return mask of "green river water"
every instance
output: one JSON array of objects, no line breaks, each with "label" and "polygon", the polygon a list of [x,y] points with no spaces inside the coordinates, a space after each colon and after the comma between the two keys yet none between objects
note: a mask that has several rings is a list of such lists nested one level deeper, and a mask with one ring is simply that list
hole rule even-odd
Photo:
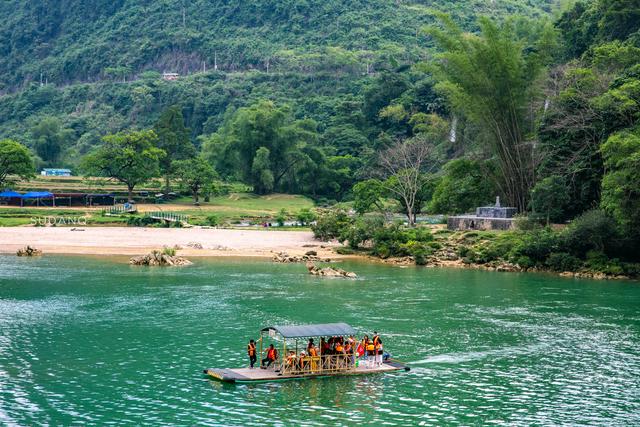
[{"label": "green river water", "polygon": [[[101,260],[89,257],[45,257],[34,259],[0,256],[0,425],[401,425],[640,425],[640,285],[636,282],[606,282],[566,279],[548,275],[495,273],[469,270],[401,268],[355,262],[342,266],[360,274],[359,280],[321,279],[307,276],[304,265],[282,265],[256,260],[197,260],[194,266],[178,269],[153,269],[127,266],[125,259]],[[245,341],[256,337],[259,326],[286,323],[313,323],[345,321],[363,333],[380,332],[388,352],[411,365],[412,371],[380,375],[245,385],[222,384],[203,377],[202,368],[246,366]]]}]

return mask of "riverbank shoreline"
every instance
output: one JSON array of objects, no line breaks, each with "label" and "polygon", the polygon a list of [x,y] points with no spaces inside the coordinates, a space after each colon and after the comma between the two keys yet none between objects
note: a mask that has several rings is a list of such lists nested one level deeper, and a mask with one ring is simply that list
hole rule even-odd
[{"label": "riverbank shoreline", "polygon": [[[301,257],[309,251],[315,251],[319,258],[335,260],[357,259],[365,262],[385,264],[398,267],[416,266],[412,257],[382,259],[371,255],[365,250],[340,253],[336,250],[344,246],[336,242],[325,242],[315,239],[312,232],[298,231],[246,230],[213,228],[169,228],[121,227],[95,227],[0,227],[0,254],[11,254],[28,245],[42,250],[44,254],[61,255],[82,255],[110,257],[127,257],[140,256],[165,247],[176,248],[182,257],[205,258],[240,258],[273,259],[276,254],[285,253],[293,257]],[[499,261],[483,264],[466,262],[456,254],[459,243],[444,248],[429,256],[423,268],[450,268],[522,273],[544,273],[558,276],[602,280],[637,280],[636,278],[620,275],[614,276],[595,271],[561,272],[537,268],[526,268],[504,261]]]},{"label": "riverbank shoreline", "polygon": [[305,231],[273,231],[201,228],[169,228],[117,227],[1,227],[0,231],[0,253],[15,254],[17,250],[28,245],[40,249],[46,254],[73,255],[119,255],[134,256],[146,254],[153,250],[169,247],[178,249],[183,257],[237,257],[270,258],[278,252],[286,252],[293,256],[300,256],[311,250],[316,251],[319,257],[336,259],[353,257],[348,255],[340,255],[332,250],[340,244],[323,242],[314,239],[313,233]]}]

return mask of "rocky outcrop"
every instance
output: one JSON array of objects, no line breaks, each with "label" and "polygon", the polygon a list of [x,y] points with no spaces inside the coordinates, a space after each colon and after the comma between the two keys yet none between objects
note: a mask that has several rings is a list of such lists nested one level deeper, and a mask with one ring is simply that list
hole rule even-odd
[{"label": "rocky outcrop", "polygon": [[39,249],[27,245],[26,247],[19,249],[16,253],[17,256],[24,256],[28,257],[35,256],[41,256],[43,252]]},{"label": "rocky outcrop", "polygon": [[191,265],[192,262],[184,258],[178,256],[174,256],[166,254],[161,251],[154,250],[150,253],[146,255],[130,258],[129,264],[133,265],[154,266],[184,266]]},{"label": "rocky outcrop", "polygon": [[285,263],[314,262],[331,262],[330,258],[322,258],[318,257],[316,251],[309,251],[304,254],[306,255],[298,256],[292,256],[285,252],[279,252],[273,255],[272,259],[274,262]]},{"label": "rocky outcrop", "polygon": [[310,274],[313,275],[327,277],[357,278],[356,273],[347,271],[339,268],[327,267],[321,268],[317,266],[312,262],[307,262],[306,266]]}]

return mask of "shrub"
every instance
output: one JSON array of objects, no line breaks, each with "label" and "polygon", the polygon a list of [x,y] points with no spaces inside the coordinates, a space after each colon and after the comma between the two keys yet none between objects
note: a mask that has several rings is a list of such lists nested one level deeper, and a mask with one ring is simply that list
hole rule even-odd
[{"label": "shrub", "polygon": [[304,208],[300,210],[296,216],[296,218],[300,223],[301,226],[309,225],[309,224],[315,220],[316,220],[316,214],[313,212],[308,208]]},{"label": "shrub", "polygon": [[565,244],[569,252],[577,256],[582,257],[589,251],[593,250],[606,253],[606,249],[611,246],[610,241],[615,239],[618,234],[615,221],[604,212],[600,210],[592,210],[583,214],[575,219],[570,226],[566,228],[563,234]]},{"label": "shrub", "polygon": [[127,220],[127,225],[131,226],[142,227],[148,226],[153,224],[157,221],[147,216],[130,216]]},{"label": "shrub", "polygon": [[535,266],[535,263],[527,256],[521,256],[514,260],[514,263],[521,267],[526,269],[531,268]]},{"label": "shrub", "polygon": [[[433,240],[432,236],[429,229],[420,227],[407,229],[398,224],[394,224],[380,227],[373,232],[373,253],[383,258],[391,256],[406,256],[413,255],[411,251],[417,243],[423,244]],[[429,254],[432,250],[427,250],[424,244],[424,249]],[[406,245],[410,242],[417,242],[410,245]]]},{"label": "shrub", "polygon": [[344,210],[329,210],[331,211],[326,211],[320,214],[315,224],[311,226],[315,238],[326,241],[337,238],[342,234],[344,229],[352,225],[354,220],[348,216]]},{"label": "shrub", "polygon": [[344,227],[338,238],[340,242],[348,241],[350,247],[356,249],[366,242],[372,239],[376,230],[384,226],[384,219],[381,217],[375,216],[377,217],[361,217],[357,219],[348,227]]},{"label": "shrub", "polygon": [[214,214],[207,216],[206,221],[207,219],[207,224],[210,226],[218,226],[220,221],[218,216]]},{"label": "shrub", "polygon": [[164,246],[162,252],[163,255],[174,256],[176,255],[176,250],[174,247],[170,247]]},{"label": "shrub", "polygon": [[576,257],[568,253],[564,252],[560,252],[558,253],[551,253],[545,263],[551,270],[560,272],[565,271],[575,271],[579,269],[582,265],[582,261]]},{"label": "shrub", "polygon": [[283,227],[287,218],[287,211],[283,208],[282,208],[277,215],[275,219],[278,225],[278,226]]},{"label": "shrub", "polygon": [[523,256],[529,257],[534,263],[543,263],[552,252],[561,252],[561,240],[559,234],[548,228],[536,231],[520,233],[517,238],[510,252],[510,258],[517,259]]}]

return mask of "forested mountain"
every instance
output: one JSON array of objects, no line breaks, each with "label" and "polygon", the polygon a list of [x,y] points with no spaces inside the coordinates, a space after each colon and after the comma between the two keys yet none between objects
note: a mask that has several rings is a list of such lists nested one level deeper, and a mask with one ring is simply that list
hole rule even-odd
[{"label": "forested mountain", "polygon": [[371,71],[386,67],[390,59],[403,63],[412,63],[424,55],[425,37],[419,34],[420,27],[430,20],[430,7],[449,12],[468,28],[474,28],[477,15],[505,16],[514,14],[536,17],[547,15],[558,0],[436,0],[432,1],[378,0],[255,0],[241,1],[219,0],[39,0],[29,1],[9,0],[0,3],[0,80],[6,89],[23,86],[30,81],[39,81],[41,73],[46,80],[57,85],[110,78],[131,78],[146,70],[173,71],[185,74],[201,70],[204,64],[212,68],[216,58],[219,69],[228,72],[249,70],[318,72],[323,70],[334,71],[341,66],[363,72],[368,64]]},{"label": "forested mountain", "polygon": [[[477,16],[484,14],[501,19],[517,14],[537,19],[548,16],[560,0],[387,1],[383,0],[321,1],[295,0],[207,1],[39,0],[26,2],[8,1],[0,2],[0,81],[5,95],[0,97],[0,137],[16,139],[35,150],[39,165],[76,166],[81,156],[100,144],[102,136],[124,130],[151,128],[166,108],[179,105],[193,142],[200,146],[238,108],[266,100],[286,109],[290,119],[312,119],[317,147],[324,147],[324,155],[356,156],[337,160],[350,178],[341,184],[332,183],[325,192],[336,199],[352,185],[355,171],[362,166],[363,154],[374,152],[381,141],[412,133],[408,115],[398,123],[398,111],[389,110],[385,118],[378,113],[395,99],[402,97],[405,108],[411,113],[445,111],[441,97],[433,92],[431,77],[412,69],[415,64],[430,57],[434,44],[422,28],[434,20],[434,10],[447,10],[466,30],[477,30]],[[178,81],[163,81],[160,72],[180,72]],[[280,191],[308,191],[294,184],[276,189]],[[220,170],[223,176],[238,179],[244,174]]]}]

